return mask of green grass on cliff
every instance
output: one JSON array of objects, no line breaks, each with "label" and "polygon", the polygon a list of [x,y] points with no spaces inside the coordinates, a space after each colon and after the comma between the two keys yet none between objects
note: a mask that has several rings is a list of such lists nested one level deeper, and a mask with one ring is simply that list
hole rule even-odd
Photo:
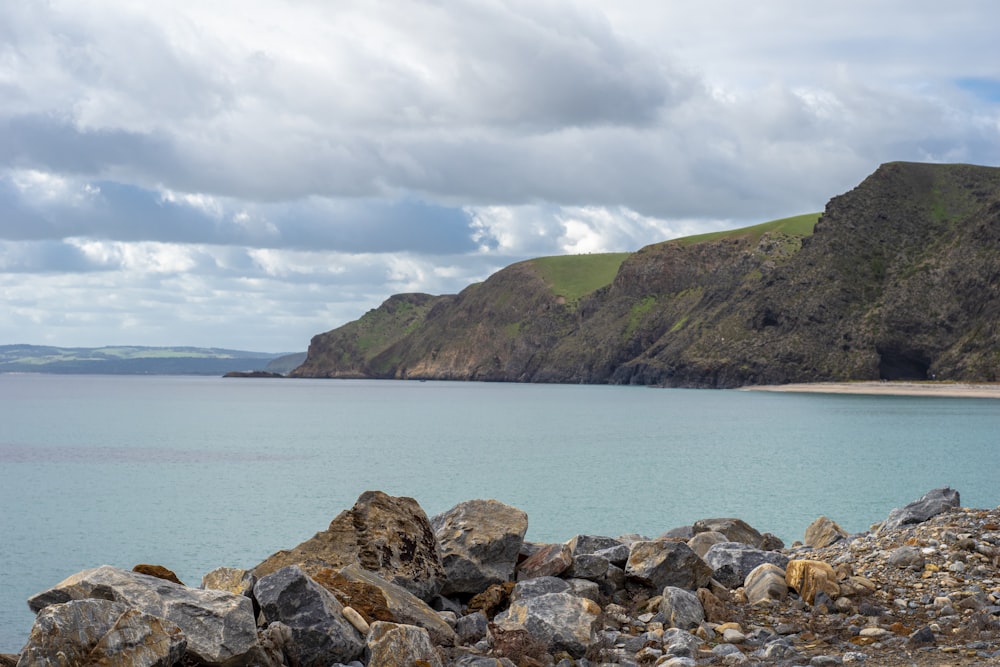
[{"label": "green grass on cliff", "polygon": [[582,297],[611,283],[623,262],[631,253],[603,253],[597,254],[544,257],[529,261],[556,295],[562,296],[570,303],[578,301]]},{"label": "green grass on cliff", "polygon": [[801,237],[811,235],[821,214],[817,212],[775,220],[744,228],[702,234],[675,239],[673,242],[684,246],[730,238],[748,238],[755,243],[767,232],[781,232],[788,235]]}]

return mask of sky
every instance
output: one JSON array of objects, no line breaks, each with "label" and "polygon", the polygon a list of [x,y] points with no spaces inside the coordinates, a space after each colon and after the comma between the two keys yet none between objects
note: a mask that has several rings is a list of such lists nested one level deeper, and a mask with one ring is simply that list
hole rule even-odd
[{"label": "sky", "polygon": [[0,344],[28,343],[60,346],[189,345],[275,352],[305,351],[312,336],[356,319],[396,292],[454,293],[521,259],[558,254],[631,251],[662,240],[822,210],[829,198],[848,191],[884,162],[899,160],[1000,165],[1000,5],[992,0],[844,0],[816,5],[798,0],[666,2],[659,0],[178,0],[144,3],[122,0],[1,0],[0,5]]}]

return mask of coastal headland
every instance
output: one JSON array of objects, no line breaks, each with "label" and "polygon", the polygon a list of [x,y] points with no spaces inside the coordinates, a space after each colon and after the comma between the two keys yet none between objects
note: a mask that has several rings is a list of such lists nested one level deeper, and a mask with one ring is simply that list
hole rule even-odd
[{"label": "coastal headland", "polygon": [[185,586],[166,566],[142,564],[130,570],[105,565],[80,572],[27,600],[36,617],[29,640],[19,655],[0,656],[0,665],[39,666],[73,664],[270,666],[299,665],[460,665],[470,667],[625,665],[942,665],[1000,664],[1000,509],[962,508],[958,491],[947,487],[931,490],[860,534],[847,534],[832,518],[818,517],[792,546],[735,518],[708,518],[654,537],[578,535],[563,543],[537,544],[524,541],[529,519],[523,511],[494,500],[470,500],[429,518],[414,499],[368,491],[309,540],[270,556],[250,570],[223,567],[206,574],[198,587]]}]

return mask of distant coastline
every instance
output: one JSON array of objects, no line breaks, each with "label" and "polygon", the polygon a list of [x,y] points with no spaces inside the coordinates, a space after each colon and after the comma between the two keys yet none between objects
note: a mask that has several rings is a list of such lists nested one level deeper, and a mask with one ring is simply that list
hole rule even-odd
[{"label": "distant coastline", "polygon": [[797,383],[781,385],[763,385],[743,387],[741,390],[798,393],[849,394],[859,395],[916,396],[1000,399],[1000,383],[911,382],[895,381],[888,382],[870,381],[861,382],[837,382]]}]

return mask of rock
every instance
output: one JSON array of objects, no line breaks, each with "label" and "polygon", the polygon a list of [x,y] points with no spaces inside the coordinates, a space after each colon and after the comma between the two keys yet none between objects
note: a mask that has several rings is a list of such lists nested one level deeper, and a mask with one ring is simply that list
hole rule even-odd
[{"label": "rock", "polygon": [[481,611],[477,611],[458,618],[455,629],[457,635],[458,643],[462,645],[472,645],[485,637],[488,629],[488,619],[485,613]]},{"label": "rock", "polygon": [[336,571],[328,568],[324,568],[312,574],[311,578],[332,593],[342,605],[352,607],[369,625],[377,621],[396,622],[397,620],[389,608],[385,596],[379,587],[360,581],[349,580]]},{"label": "rock", "polygon": [[181,628],[169,621],[140,612],[124,603],[98,599],[84,599],[46,606],[37,615],[28,640],[17,664],[24,667],[64,667],[70,665],[126,665],[130,667],[170,667],[181,662],[187,643]]},{"label": "rock", "polygon": [[700,557],[704,557],[709,548],[715,544],[729,542],[727,536],[720,532],[710,530],[696,534],[687,541],[688,546]]},{"label": "rock", "polygon": [[787,595],[788,589],[785,570],[771,563],[763,563],[752,570],[747,576],[744,583],[744,591],[748,603],[753,605],[770,600],[783,600]]},{"label": "rock", "polygon": [[221,591],[192,589],[158,578],[124,570],[105,565],[73,575],[51,589],[29,599],[28,605],[35,613],[52,604],[90,598],[108,599],[123,603],[144,613],[168,620],[180,627],[187,640],[187,654],[208,665],[241,665],[257,649],[258,643],[252,601],[247,597]]},{"label": "rock", "polygon": [[893,509],[886,520],[879,528],[879,532],[883,532],[893,530],[905,525],[921,523],[949,509],[960,507],[960,495],[958,491],[947,487],[942,487],[931,491],[920,498],[901,508]]},{"label": "rock", "polygon": [[366,636],[371,631],[371,626],[365,618],[356,610],[349,606],[343,606],[342,613],[344,617],[361,635]]},{"label": "rock", "polygon": [[840,591],[833,568],[827,563],[821,561],[800,559],[802,560],[789,560],[786,569],[786,583],[790,589],[795,590],[806,603],[813,604],[816,595],[821,592],[832,598],[836,598]]},{"label": "rock", "polygon": [[343,607],[333,594],[309,578],[301,568],[292,564],[259,579],[254,588],[254,595],[260,605],[262,617],[268,622],[279,622],[288,627],[291,633],[292,640],[284,649],[291,663],[297,665],[324,665],[336,662],[347,662],[361,656],[365,647],[362,636],[343,616]]},{"label": "rock", "polygon": [[256,582],[256,577],[250,572],[244,569],[228,567],[220,567],[204,575],[201,582],[201,589],[219,590],[238,595],[247,595],[252,592],[253,586]]},{"label": "rock", "polygon": [[564,651],[574,658],[582,658],[595,639],[595,624],[601,612],[600,607],[592,601],[565,593],[553,593],[534,597],[529,597],[513,601],[507,611],[497,615],[494,624],[505,631],[523,627],[534,638],[543,644],[552,653]]},{"label": "rock", "polygon": [[510,601],[554,593],[565,593],[570,591],[570,585],[563,579],[557,577],[547,576],[543,576],[518,582],[514,587],[510,595]]},{"label": "rock", "polygon": [[750,545],[759,549],[764,539],[762,534],[742,520],[735,518],[715,518],[699,520],[693,524],[694,534],[710,531],[722,533],[732,542],[739,542]]},{"label": "rock", "polygon": [[542,547],[519,565],[517,569],[517,579],[521,580],[545,576],[556,576],[566,571],[572,563],[572,554],[567,544],[549,544]]},{"label": "rock", "polygon": [[580,554],[573,557],[571,566],[565,571],[564,576],[571,578],[597,580],[605,576],[610,565],[610,561],[602,556],[594,554]]},{"label": "rock", "polygon": [[410,625],[396,624],[379,621],[373,625],[367,638],[368,664],[380,667],[410,667],[417,665],[424,667],[442,667],[442,660],[432,644],[428,632],[423,628]]},{"label": "rock", "polygon": [[566,580],[570,587],[570,592],[574,595],[589,599],[600,604],[601,600],[601,593],[600,586],[596,582],[586,579],[573,578]]},{"label": "rock", "polygon": [[814,548],[822,548],[830,545],[839,540],[847,537],[849,535],[838,524],[825,516],[820,516],[809,525],[806,529],[804,537],[804,544],[809,547]]},{"label": "rock", "polygon": [[481,593],[471,598],[468,604],[468,610],[471,612],[481,610],[488,618],[492,618],[495,614],[505,608],[509,603],[510,598],[515,585],[513,582],[506,582],[502,584],[494,584]]},{"label": "rock", "polygon": [[422,599],[428,600],[440,591],[446,580],[446,574],[441,560],[437,539],[426,515],[414,498],[389,496],[381,491],[365,491],[358,499],[354,506],[335,517],[328,528],[290,550],[278,551],[256,566],[253,570],[258,579],[288,565],[298,565],[309,574],[324,568],[339,569],[353,563],[405,588]]},{"label": "rock", "polygon": [[479,593],[492,584],[513,580],[519,552],[528,526],[528,518],[525,512],[494,500],[472,500],[461,503],[448,511],[431,518],[431,523],[441,550],[441,559],[447,578],[441,591],[443,595]]},{"label": "rock", "polygon": [[915,570],[922,570],[925,563],[925,559],[919,547],[906,545],[893,550],[889,555],[887,561],[889,565],[901,568],[909,568]]},{"label": "rock", "polygon": [[611,565],[623,568],[627,561],[630,549],[629,545],[619,543],[618,545],[596,551],[594,555],[600,556],[608,560]]},{"label": "rock", "polygon": [[579,534],[570,539],[567,544],[573,557],[586,554],[590,555],[598,553],[603,551],[616,549],[624,545],[620,539],[610,537]]},{"label": "rock", "polygon": [[132,571],[138,573],[156,577],[181,585],[185,585],[179,579],[174,572],[164,566],[151,564],[138,564],[133,567]]},{"label": "rock", "polygon": [[696,654],[699,646],[703,643],[703,640],[687,631],[676,628],[671,628],[663,631],[662,641],[665,651],[673,656],[684,657],[692,656]]},{"label": "rock", "polygon": [[742,585],[748,574],[756,567],[765,563],[770,563],[783,569],[788,562],[788,557],[776,551],[763,551],[741,542],[721,542],[713,544],[705,554],[704,560],[712,570],[712,577],[721,584],[730,588],[736,588]]},{"label": "rock", "polygon": [[668,586],[663,589],[662,597],[659,607],[659,611],[664,617],[664,626],[686,630],[698,627],[705,619],[704,609],[697,596],[692,592],[673,586]]},{"label": "rock", "polygon": [[683,542],[649,541],[643,541],[632,544],[625,572],[627,578],[653,589],[660,590],[667,586],[674,586],[691,590],[695,590],[707,584],[712,574],[711,568]]},{"label": "rock", "polygon": [[706,620],[712,623],[721,623],[726,621],[729,617],[729,613],[723,601],[707,588],[700,588],[695,592],[703,608]]},{"label": "rock", "polygon": [[398,623],[418,626],[427,630],[435,644],[446,646],[454,646],[456,639],[455,632],[431,607],[403,587],[387,581],[355,564],[341,569],[339,574],[349,581],[360,582],[375,586],[382,592],[389,610]]}]

